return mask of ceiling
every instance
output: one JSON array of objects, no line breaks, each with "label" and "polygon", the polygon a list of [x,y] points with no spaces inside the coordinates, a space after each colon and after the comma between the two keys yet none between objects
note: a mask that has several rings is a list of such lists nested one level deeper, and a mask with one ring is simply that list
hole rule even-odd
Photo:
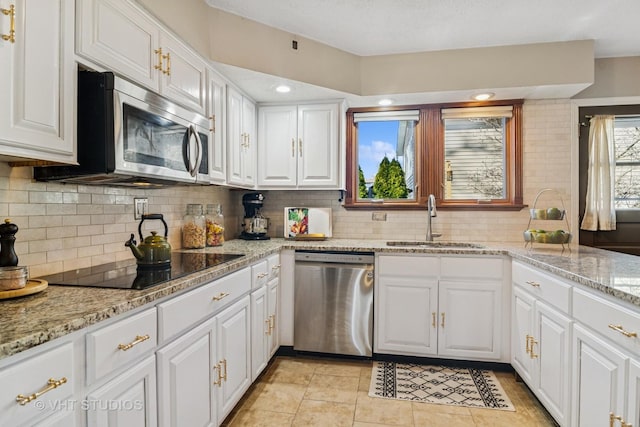
[{"label": "ceiling", "polygon": [[[361,56],[538,43],[593,39],[596,58],[631,56],[640,56],[640,0],[480,0],[205,0],[210,6]],[[278,83],[273,76],[222,66],[230,78],[258,101],[266,102],[275,100],[272,91],[263,91],[259,88]],[[346,97],[341,93],[300,83],[288,101],[297,101],[296,97],[315,95],[312,99],[338,97]],[[370,102],[360,97],[353,101],[358,104]]]}]

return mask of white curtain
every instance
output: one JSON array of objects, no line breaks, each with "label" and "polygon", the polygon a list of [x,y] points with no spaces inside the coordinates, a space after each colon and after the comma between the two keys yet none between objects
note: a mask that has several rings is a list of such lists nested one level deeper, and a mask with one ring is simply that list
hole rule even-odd
[{"label": "white curtain", "polygon": [[615,197],[614,186],[615,182],[614,115],[597,115],[590,119],[589,144],[589,162],[585,214],[581,224],[581,229],[593,231],[600,230],[616,230]]}]

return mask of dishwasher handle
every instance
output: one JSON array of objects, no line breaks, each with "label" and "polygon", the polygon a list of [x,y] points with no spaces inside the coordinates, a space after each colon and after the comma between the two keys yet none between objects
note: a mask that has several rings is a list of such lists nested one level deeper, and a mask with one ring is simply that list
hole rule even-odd
[{"label": "dishwasher handle", "polygon": [[314,262],[325,263],[348,264],[374,264],[374,253],[352,252],[345,252],[305,251],[295,251],[295,262]]}]

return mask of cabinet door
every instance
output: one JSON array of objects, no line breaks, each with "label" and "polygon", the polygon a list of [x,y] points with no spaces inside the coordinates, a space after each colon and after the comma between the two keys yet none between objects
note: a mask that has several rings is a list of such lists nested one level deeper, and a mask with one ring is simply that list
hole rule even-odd
[{"label": "cabinet door", "polygon": [[628,357],[600,338],[592,334],[580,325],[574,324],[573,335],[572,410],[572,424],[583,427],[590,426],[596,427],[609,425],[609,413],[623,414],[624,406],[626,365],[628,361]]},{"label": "cabinet door", "polygon": [[632,426],[640,426],[640,360],[631,359],[629,366],[629,373],[628,377],[629,381],[627,399],[628,405],[625,421]]},{"label": "cabinet door", "polygon": [[206,111],[205,97],[206,93],[206,63],[198,56],[186,47],[181,41],[163,31],[160,36],[160,45],[165,55],[161,79],[160,92],[165,96],[187,107],[204,115]]},{"label": "cabinet door", "polygon": [[159,27],[145,14],[129,2],[120,0],[83,0],[77,2],[78,9],[76,23],[78,54],[87,58],[106,68],[130,79],[157,92],[160,86],[159,81],[161,73],[156,67],[159,63]]},{"label": "cabinet door", "polygon": [[475,359],[500,359],[501,355],[502,320],[502,282],[473,282],[439,281],[439,316],[438,355]]},{"label": "cabinet door", "polygon": [[435,355],[437,351],[437,296],[438,292],[437,281],[428,279],[402,278],[393,278],[386,276],[381,276],[376,285],[376,329],[375,352],[422,356]]},{"label": "cabinet door", "polygon": [[91,404],[87,412],[89,426],[96,427],[106,426],[111,427],[154,426],[157,422],[156,366],[154,354],[140,362],[99,389],[89,394],[87,400]]},{"label": "cabinet door", "polygon": [[299,161],[298,170],[298,186],[308,188],[316,187],[329,188],[337,188],[338,184],[339,159],[338,104],[322,104],[320,105],[299,105],[298,110],[298,157]]},{"label": "cabinet door", "polygon": [[251,318],[252,322],[251,335],[251,347],[252,355],[251,359],[252,373],[252,381],[256,381],[255,380],[267,365],[268,340],[269,328],[267,293],[267,288],[264,286],[251,293]]},{"label": "cabinet door", "polygon": [[216,401],[214,397],[214,383],[217,379],[212,365],[215,360],[215,319],[211,319],[177,339],[157,352],[158,376],[158,400],[163,403],[159,407],[159,426],[217,426]]},{"label": "cabinet door", "polygon": [[217,316],[217,342],[218,362],[221,367],[223,381],[218,392],[218,422],[222,422],[242,396],[251,383],[251,345],[250,300],[249,296],[245,296]]},{"label": "cabinet door", "polygon": [[256,109],[255,104],[245,97],[242,97],[242,128],[246,140],[243,155],[243,184],[249,186],[254,186],[256,179],[257,136],[256,127]]},{"label": "cabinet door", "polygon": [[[76,73],[73,44],[74,0],[49,1],[45,0],[28,1],[24,0],[3,1],[1,8],[9,9],[9,4],[15,5],[15,42],[0,40],[0,109],[0,154],[12,156],[70,163],[75,161],[74,134],[75,77]],[[10,31],[10,18],[0,14],[0,33],[8,35]]]},{"label": "cabinet door", "polygon": [[242,164],[244,149],[244,138],[242,124],[242,95],[232,88],[227,86],[227,108],[226,112],[227,120],[226,132],[227,140],[227,180],[229,184],[239,185],[243,185],[243,175]]},{"label": "cabinet door", "polygon": [[533,336],[534,332],[533,319],[534,321],[534,299],[518,287],[514,287],[513,293],[512,314],[512,333],[511,350],[512,364],[516,371],[531,388],[535,388],[537,384],[534,380],[533,365],[533,360],[529,351],[529,337]]},{"label": "cabinet door", "polygon": [[258,128],[258,185],[263,186],[295,187],[297,182],[298,147],[297,134],[297,108],[293,106],[271,106],[259,108]]},{"label": "cabinet door", "polygon": [[226,141],[224,137],[224,127],[225,88],[225,84],[223,79],[212,69],[208,69],[208,77],[207,96],[208,106],[207,115],[211,123],[210,127],[209,166],[209,171],[210,179],[212,183],[222,184],[226,182]]},{"label": "cabinet door", "polygon": [[570,336],[571,320],[567,317],[543,302],[537,301],[536,306],[534,323],[537,327],[531,348],[531,352],[537,366],[537,374],[538,380],[536,394],[550,414],[562,425],[568,425],[568,418],[570,413],[569,394],[570,386],[569,382],[570,376],[569,370],[570,354]]},{"label": "cabinet door", "polygon": [[267,362],[276,352],[279,346],[279,328],[278,324],[279,294],[279,278],[277,278],[271,280],[268,285],[268,295],[267,299],[268,305],[268,311],[267,309],[270,330],[267,339],[268,345]]}]

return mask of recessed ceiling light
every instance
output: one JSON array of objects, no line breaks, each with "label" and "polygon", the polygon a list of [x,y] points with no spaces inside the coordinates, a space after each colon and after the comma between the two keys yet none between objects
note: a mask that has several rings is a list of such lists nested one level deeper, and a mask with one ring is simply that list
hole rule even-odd
[{"label": "recessed ceiling light", "polygon": [[478,101],[484,101],[490,99],[495,96],[495,94],[490,92],[486,92],[488,93],[479,93],[472,96],[472,98]]},{"label": "recessed ceiling light", "polygon": [[276,92],[281,93],[287,93],[291,91],[291,87],[287,85],[283,84],[279,85],[275,88]]},{"label": "recessed ceiling light", "polygon": [[394,101],[391,99],[382,99],[378,101],[378,105],[383,106],[387,106],[392,105]]}]

